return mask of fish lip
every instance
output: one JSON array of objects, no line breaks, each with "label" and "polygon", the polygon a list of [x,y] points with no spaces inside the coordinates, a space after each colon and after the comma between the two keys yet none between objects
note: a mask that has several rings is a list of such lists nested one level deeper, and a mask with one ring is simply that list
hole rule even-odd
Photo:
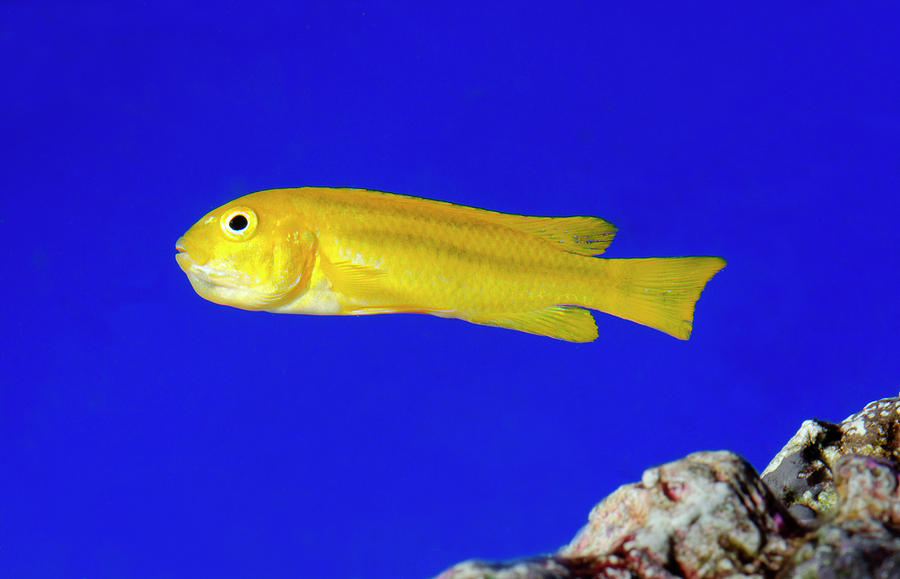
[{"label": "fish lip", "polygon": [[175,248],[177,252],[175,256],[176,261],[181,269],[186,273],[190,273],[198,265],[187,250],[184,243],[184,236],[178,238],[175,244]]},{"label": "fish lip", "polygon": [[231,279],[225,272],[221,272],[207,264],[206,260],[201,262],[194,258],[186,246],[184,236],[177,238],[175,245],[176,253],[174,257],[178,265],[187,276],[191,284],[200,295],[214,302],[233,306],[233,301],[216,295],[220,292],[228,292],[243,291],[242,285]]},{"label": "fish lip", "polygon": [[197,265],[186,251],[179,251],[175,256],[175,260],[184,273],[191,277],[195,276]]},{"label": "fish lip", "polygon": [[198,283],[210,288],[235,288],[214,269],[204,264],[199,263],[186,251],[180,251],[174,256],[178,265],[190,279],[192,283]]}]

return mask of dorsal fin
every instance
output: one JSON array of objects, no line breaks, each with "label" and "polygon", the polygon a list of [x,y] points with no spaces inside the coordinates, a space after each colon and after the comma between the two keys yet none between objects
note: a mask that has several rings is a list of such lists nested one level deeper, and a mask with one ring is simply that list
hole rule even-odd
[{"label": "dorsal fin", "polygon": [[591,256],[602,254],[613,240],[616,230],[613,224],[601,218],[590,216],[551,217],[529,216],[490,212],[492,217],[505,226],[535,235],[553,243],[563,250],[581,255]]},{"label": "dorsal fin", "polygon": [[427,198],[375,191],[346,189],[345,192],[364,195],[382,202],[387,198],[393,204],[426,212],[431,215],[439,212],[446,216],[467,219],[476,219],[500,225],[536,236],[550,242],[561,250],[582,255],[590,256],[602,254],[612,241],[617,228],[611,223],[601,218],[592,216],[568,216],[562,217],[522,215],[502,212]]}]

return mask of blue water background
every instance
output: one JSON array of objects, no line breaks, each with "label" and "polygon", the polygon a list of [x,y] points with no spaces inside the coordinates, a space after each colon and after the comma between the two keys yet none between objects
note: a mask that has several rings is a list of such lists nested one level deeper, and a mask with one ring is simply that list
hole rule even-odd
[{"label": "blue water background", "polygon": [[[466,557],[501,559],[552,551],[572,538],[594,503],[647,468],[704,449],[732,449],[762,469],[805,418],[840,420],[870,401],[898,393],[898,195],[900,191],[899,10],[813,4],[667,5],[476,3],[55,3],[3,2],[0,9],[3,277],[0,394],[0,577],[427,577]],[[608,257],[713,254],[729,259],[698,303],[694,335],[688,343],[609,316],[598,315],[599,340],[581,345],[428,316],[312,317],[253,313],[215,305],[196,296],[173,259],[175,239],[211,208],[252,190],[301,185],[368,187],[526,214],[604,216],[620,228]]]}]

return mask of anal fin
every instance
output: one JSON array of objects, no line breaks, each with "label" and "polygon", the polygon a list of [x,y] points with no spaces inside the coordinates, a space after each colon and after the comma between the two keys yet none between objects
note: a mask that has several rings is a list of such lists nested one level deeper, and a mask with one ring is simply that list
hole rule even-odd
[{"label": "anal fin", "polygon": [[474,323],[503,327],[573,342],[589,342],[595,340],[599,334],[593,317],[588,310],[580,307],[563,305],[549,307],[521,313],[506,313],[493,316],[480,316],[476,318],[463,318]]}]

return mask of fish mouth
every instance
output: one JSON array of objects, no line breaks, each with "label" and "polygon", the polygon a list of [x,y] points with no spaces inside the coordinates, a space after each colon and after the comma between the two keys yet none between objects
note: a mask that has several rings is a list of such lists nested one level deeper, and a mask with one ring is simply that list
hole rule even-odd
[{"label": "fish mouth", "polygon": [[175,256],[176,261],[181,268],[186,273],[188,273],[192,266],[196,265],[196,263],[191,257],[184,244],[184,237],[182,236],[175,242],[175,248],[177,252]]},{"label": "fish mouth", "polygon": [[186,247],[183,235],[176,241],[175,246],[176,251],[175,258],[178,265],[188,277],[197,292],[209,300],[208,293],[222,290],[228,291],[240,288],[227,275],[206,264],[206,260],[201,262],[194,258]]},{"label": "fish mouth", "polygon": [[176,251],[175,258],[179,266],[186,275],[194,290],[202,297],[215,303],[253,310],[265,309],[271,306],[278,296],[270,296],[255,290],[252,286],[248,286],[248,281],[237,276],[233,272],[218,270],[209,262],[209,258],[201,250],[199,253],[200,261],[191,256],[190,252],[185,245],[185,240],[183,236],[176,241],[175,246]]},{"label": "fish mouth", "polygon": [[252,310],[265,308],[270,302],[264,296],[255,295],[253,291],[243,286],[232,277],[206,265],[195,262],[186,251],[179,251],[175,256],[177,263],[186,275],[191,285],[197,294],[214,303]]},{"label": "fish mouth", "polygon": [[176,243],[177,252],[175,258],[178,265],[186,275],[193,289],[202,297],[215,303],[230,305],[234,304],[234,298],[230,295],[236,292],[235,288],[230,287],[222,276],[208,266],[197,263],[190,255],[181,243]]}]

